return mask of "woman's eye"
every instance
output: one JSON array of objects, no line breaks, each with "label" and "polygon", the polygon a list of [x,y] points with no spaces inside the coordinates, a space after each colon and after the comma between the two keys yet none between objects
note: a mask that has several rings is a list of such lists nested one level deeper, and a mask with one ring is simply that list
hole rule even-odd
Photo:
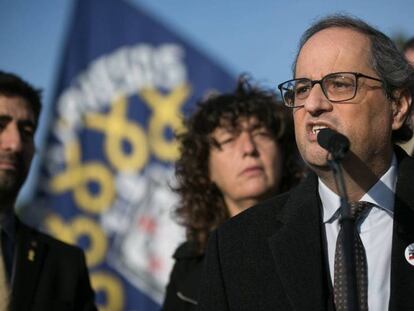
[{"label": "woman's eye", "polygon": [[234,139],[234,137],[228,137],[223,139],[222,139],[218,141],[220,145],[231,143]]},{"label": "woman's eye", "polygon": [[271,135],[269,131],[265,129],[260,129],[258,130],[257,130],[253,132],[253,136],[266,137],[270,137]]}]

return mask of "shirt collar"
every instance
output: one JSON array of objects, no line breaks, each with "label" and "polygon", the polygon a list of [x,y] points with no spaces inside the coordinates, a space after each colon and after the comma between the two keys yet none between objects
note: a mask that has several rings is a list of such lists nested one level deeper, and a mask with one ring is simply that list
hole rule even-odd
[{"label": "shirt collar", "polygon": [[[368,192],[364,194],[360,201],[366,201],[372,203],[385,211],[391,215],[393,215],[395,198],[394,197],[397,179],[397,170],[398,162],[395,154],[393,154],[391,164],[389,168],[386,172],[374,186],[370,188]],[[340,197],[330,189],[318,177],[318,187],[323,209],[323,222],[325,223],[333,221],[339,217]]]}]

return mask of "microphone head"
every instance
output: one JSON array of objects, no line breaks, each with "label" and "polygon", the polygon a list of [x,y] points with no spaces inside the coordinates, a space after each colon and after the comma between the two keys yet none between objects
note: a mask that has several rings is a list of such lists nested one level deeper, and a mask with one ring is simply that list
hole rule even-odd
[{"label": "microphone head", "polygon": [[319,145],[323,148],[330,152],[334,160],[340,160],[344,158],[350,147],[349,139],[345,136],[329,128],[325,128],[320,130],[317,136],[317,140]]}]

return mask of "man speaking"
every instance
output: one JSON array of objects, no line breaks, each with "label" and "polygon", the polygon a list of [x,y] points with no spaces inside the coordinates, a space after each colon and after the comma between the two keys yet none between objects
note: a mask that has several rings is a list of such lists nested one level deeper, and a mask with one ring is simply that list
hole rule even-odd
[{"label": "man speaking", "polygon": [[[276,197],[250,209],[227,222],[211,236],[206,256],[205,281],[200,300],[200,310],[375,310],[414,310],[414,160],[394,144],[411,138],[412,132],[406,123],[414,90],[414,71],[388,37],[359,19],[341,15],[334,15],[319,20],[304,33],[294,65],[294,78],[279,85],[285,105],[293,111],[296,141],[303,158],[312,171],[306,180],[289,192]],[[355,234],[352,257],[355,268],[351,274],[355,278],[356,308],[349,307],[346,265],[347,252],[342,248],[344,238],[340,191],[342,187],[346,189],[354,225],[352,229]],[[342,163],[343,184],[338,184],[330,165],[334,157]],[[318,142],[318,135],[327,131],[330,137],[319,139],[323,147]],[[349,145],[329,146],[336,143],[340,140],[349,141]]]}]

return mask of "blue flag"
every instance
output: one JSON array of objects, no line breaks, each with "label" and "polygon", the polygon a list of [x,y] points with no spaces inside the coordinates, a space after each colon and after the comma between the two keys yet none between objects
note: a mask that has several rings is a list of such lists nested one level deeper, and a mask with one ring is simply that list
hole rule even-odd
[{"label": "blue flag", "polygon": [[202,53],[151,17],[122,0],[79,0],[76,5],[62,60],[47,140],[42,155],[41,173],[36,194],[36,203],[28,210],[29,214],[42,215],[38,223],[55,236],[68,242],[79,245],[85,250],[92,284],[97,294],[97,303],[101,310],[158,310],[163,298],[166,285],[173,262],[171,257],[174,250],[184,238],[183,230],[172,219],[171,214],[177,199],[171,188],[174,184],[173,164],[178,156],[178,149],[173,134],[182,129],[182,118],[208,90],[229,91],[235,87],[235,79]]}]

